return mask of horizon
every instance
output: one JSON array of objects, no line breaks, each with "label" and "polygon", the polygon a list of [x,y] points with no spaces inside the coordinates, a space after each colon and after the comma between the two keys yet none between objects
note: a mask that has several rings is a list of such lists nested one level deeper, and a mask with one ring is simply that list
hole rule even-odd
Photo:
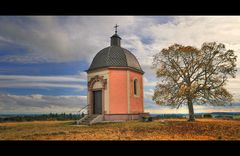
[{"label": "horizon", "polygon": [[33,114],[37,112],[48,113],[56,111],[60,113],[63,112],[67,113],[76,112],[87,104],[87,75],[85,70],[88,69],[93,58],[100,50],[110,45],[110,38],[114,33],[114,25],[119,24],[118,33],[122,40],[122,46],[132,52],[137,58],[145,74],[143,75],[144,83],[144,96],[145,112],[156,113],[187,113],[188,111],[185,106],[178,109],[172,109],[169,107],[156,105],[152,100],[152,97],[157,80],[154,72],[151,68],[153,55],[175,43],[194,46],[199,48],[203,42],[209,42],[216,41],[225,44],[227,49],[233,49],[238,57],[237,62],[237,73],[235,79],[231,78],[227,83],[226,88],[233,94],[234,101],[232,106],[210,106],[194,105],[194,109],[195,113],[217,111],[240,112],[240,29],[240,16],[67,16],[0,16],[0,114],[5,113],[28,113]]},{"label": "horizon", "polygon": [[[56,114],[60,115],[61,114],[65,114],[63,113],[65,112],[59,113],[55,113],[49,112],[51,113],[8,113],[4,114],[0,113],[0,118],[2,114],[3,115],[26,115],[30,116],[33,115],[43,115]],[[150,113],[150,115],[188,115],[188,113]],[[204,112],[201,112],[195,113],[195,115],[200,114],[210,114],[219,113],[223,113],[223,114],[225,113],[230,114],[228,113],[236,114],[234,113],[240,114],[240,111],[236,111],[238,112],[206,112],[208,113]],[[69,113],[65,113],[67,115],[71,115],[69,114],[76,115],[80,115],[82,114]]]}]

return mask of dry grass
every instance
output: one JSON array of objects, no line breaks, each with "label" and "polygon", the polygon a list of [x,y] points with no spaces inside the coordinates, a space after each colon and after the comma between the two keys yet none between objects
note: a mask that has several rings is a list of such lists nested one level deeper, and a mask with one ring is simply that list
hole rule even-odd
[{"label": "dry grass", "polygon": [[166,119],[162,120],[156,120],[152,122],[148,122],[132,121],[117,123],[108,123],[100,124],[89,126],[84,126],[74,125],[74,121],[44,121],[28,122],[0,123],[0,140],[240,140],[240,120],[232,120],[210,119],[199,119],[193,123],[186,122],[186,119]]}]

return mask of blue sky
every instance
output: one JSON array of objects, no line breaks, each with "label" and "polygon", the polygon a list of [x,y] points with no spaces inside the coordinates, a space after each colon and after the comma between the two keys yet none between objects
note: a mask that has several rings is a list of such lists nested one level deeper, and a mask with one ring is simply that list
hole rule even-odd
[{"label": "blue sky", "polygon": [[[84,70],[88,69],[91,62],[96,53],[110,44],[110,37],[114,32],[113,26],[116,24],[120,25],[118,33],[122,39],[122,46],[130,50],[138,59],[144,71],[144,86],[145,110],[152,113],[184,113],[188,110],[184,107],[178,110],[159,106],[153,103],[151,99],[156,81],[154,72],[151,68],[152,56],[161,50],[175,43],[200,47],[203,42],[210,41],[215,41],[224,43],[228,49],[233,49],[240,58],[240,17],[236,16],[181,16],[76,16],[0,16],[0,113],[28,113],[73,112],[78,111],[81,107],[86,105],[87,84]],[[229,107],[195,106],[196,112],[221,111],[240,111],[240,71],[238,71],[236,79],[230,79],[227,87],[234,96],[234,105]],[[237,68],[240,69],[240,62],[238,59]]]}]

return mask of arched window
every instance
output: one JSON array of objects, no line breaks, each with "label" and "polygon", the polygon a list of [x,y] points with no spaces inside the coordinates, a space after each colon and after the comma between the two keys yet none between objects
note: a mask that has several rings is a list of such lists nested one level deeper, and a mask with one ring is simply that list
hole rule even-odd
[{"label": "arched window", "polygon": [[136,79],[134,79],[134,95],[138,96],[139,95],[139,91],[138,86],[139,88],[138,80]]}]

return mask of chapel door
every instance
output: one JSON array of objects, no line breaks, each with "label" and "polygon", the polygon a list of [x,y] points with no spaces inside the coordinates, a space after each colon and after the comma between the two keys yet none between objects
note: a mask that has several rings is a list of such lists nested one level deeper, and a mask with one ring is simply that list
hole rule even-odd
[{"label": "chapel door", "polygon": [[102,91],[100,90],[98,91],[93,91],[93,114],[102,114]]}]

